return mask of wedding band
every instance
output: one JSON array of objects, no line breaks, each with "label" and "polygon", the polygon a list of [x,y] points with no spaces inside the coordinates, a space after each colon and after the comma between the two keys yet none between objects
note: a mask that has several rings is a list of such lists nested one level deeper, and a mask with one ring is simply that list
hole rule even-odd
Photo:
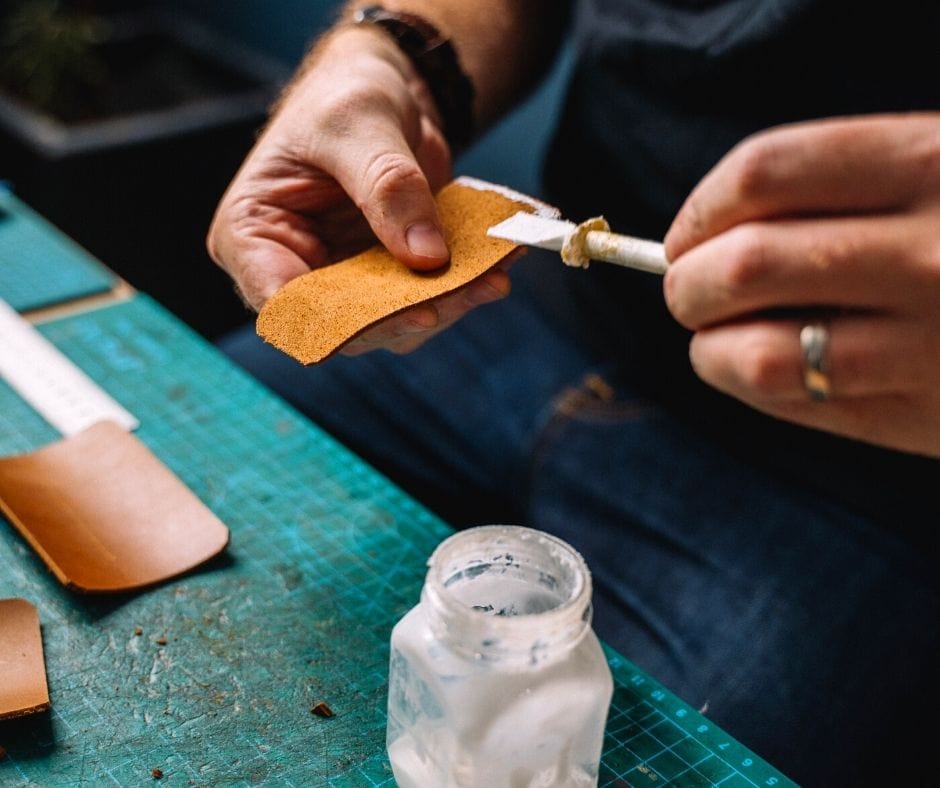
[{"label": "wedding band", "polygon": [[801,329],[799,337],[802,357],[804,386],[811,399],[818,401],[824,401],[830,398],[831,391],[831,385],[829,377],[829,361],[828,354],[830,334],[827,325],[821,321],[814,321],[807,324]]}]

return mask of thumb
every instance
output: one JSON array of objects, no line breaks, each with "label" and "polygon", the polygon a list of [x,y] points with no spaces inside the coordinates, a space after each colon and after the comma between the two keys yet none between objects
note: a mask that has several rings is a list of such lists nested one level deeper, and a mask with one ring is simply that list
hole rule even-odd
[{"label": "thumb", "polygon": [[441,222],[429,183],[407,143],[399,133],[385,137],[382,149],[364,160],[358,157],[341,157],[346,161],[359,161],[347,171],[337,172],[337,179],[363,213],[380,242],[398,259],[414,270],[431,270],[441,267],[449,260],[449,252],[443,235]]}]

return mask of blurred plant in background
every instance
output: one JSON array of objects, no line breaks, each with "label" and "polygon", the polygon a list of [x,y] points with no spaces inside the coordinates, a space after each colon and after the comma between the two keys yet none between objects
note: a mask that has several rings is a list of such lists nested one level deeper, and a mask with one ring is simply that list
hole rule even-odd
[{"label": "blurred plant in background", "polygon": [[101,44],[109,35],[109,21],[88,3],[77,6],[58,0],[22,0],[5,12],[0,20],[0,87],[40,112],[65,121],[80,120],[96,111],[96,98],[107,79],[107,69],[99,50]]}]

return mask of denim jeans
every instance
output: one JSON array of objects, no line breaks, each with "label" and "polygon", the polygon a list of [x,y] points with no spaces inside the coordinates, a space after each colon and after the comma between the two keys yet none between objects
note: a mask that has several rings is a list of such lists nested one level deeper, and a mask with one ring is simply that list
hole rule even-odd
[{"label": "denim jeans", "polygon": [[499,303],[482,307],[414,353],[400,357],[380,351],[355,358],[336,357],[308,369],[260,342],[250,327],[221,341],[225,352],[456,527],[497,522],[522,524],[552,532],[575,546],[586,558],[595,580],[595,628],[600,637],[760,755],[806,786],[924,784],[934,772],[927,745],[936,724],[913,721],[933,718],[937,711],[937,582],[932,562],[904,540],[829,500],[741,461],[641,395],[623,369],[604,366],[545,318],[522,289]]}]

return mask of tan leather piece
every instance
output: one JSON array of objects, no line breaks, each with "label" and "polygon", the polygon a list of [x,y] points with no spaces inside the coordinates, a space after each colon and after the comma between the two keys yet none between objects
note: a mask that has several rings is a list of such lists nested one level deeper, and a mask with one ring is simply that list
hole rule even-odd
[{"label": "tan leather piece", "polygon": [[511,242],[486,236],[487,229],[521,210],[533,212],[533,203],[517,201],[497,191],[476,188],[453,181],[437,194],[437,203],[451,257],[449,265],[434,272],[415,272],[396,259],[383,247],[377,245],[356,256],[312,271],[290,281],[271,297],[261,310],[256,323],[257,333],[266,341],[306,365],[323,361],[351,339],[376,322],[404,309],[454,290],[470,282],[520,248]]},{"label": "tan leather piece", "polygon": [[39,619],[35,607],[25,599],[0,599],[0,719],[22,716],[46,710],[50,707]]},{"label": "tan leather piece", "polygon": [[27,454],[0,459],[0,508],[65,586],[85,592],[127,591],[161,582],[191,569],[220,553],[229,541],[228,529],[141,441],[112,422],[102,421],[71,437]]}]

